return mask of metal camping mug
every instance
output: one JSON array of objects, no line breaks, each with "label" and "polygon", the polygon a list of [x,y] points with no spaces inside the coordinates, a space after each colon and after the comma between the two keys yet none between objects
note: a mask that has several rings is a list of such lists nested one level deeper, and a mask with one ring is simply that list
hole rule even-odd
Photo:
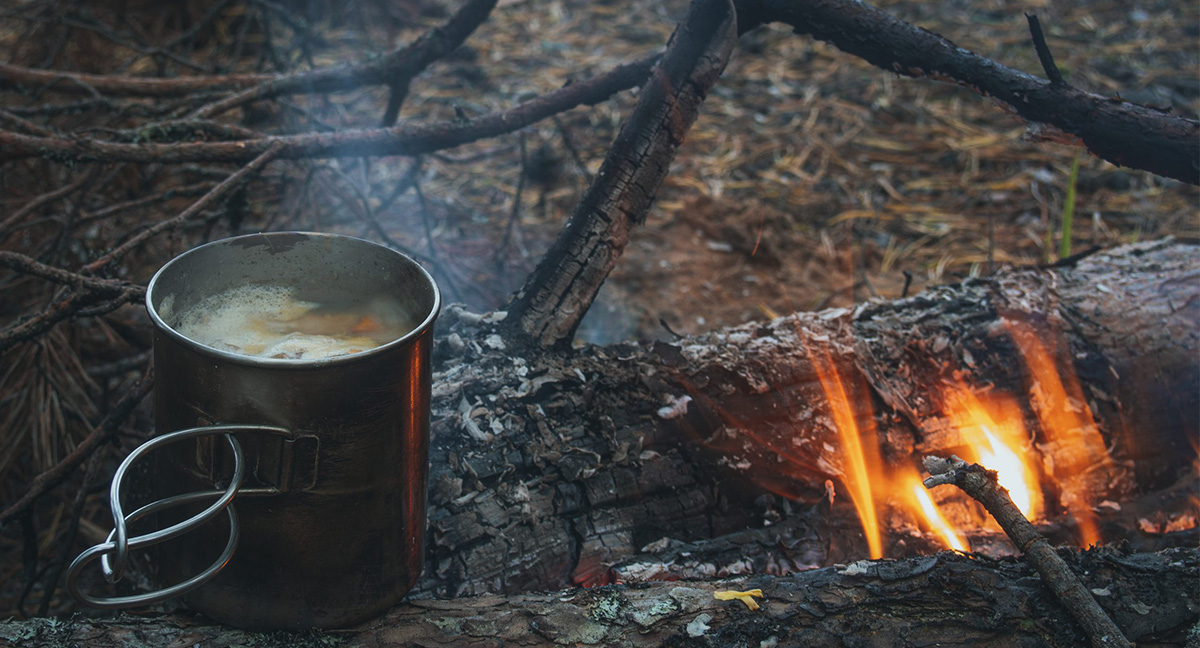
[{"label": "metal camping mug", "polygon": [[[441,305],[434,278],[413,260],[386,247],[352,237],[312,233],[283,232],[241,236],[201,245],[169,261],[149,282],[146,300],[154,331],[156,436],[128,456],[115,473],[109,496],[116,528],[106,541],[83,552],[68,569],[67,587],[78,600],[93,607],[118,608],[145,605],[183,594],[189,607],[219,622],[246,628],[293,629],[346,627],[392,607],[416,582],[422,569],[425,531],[433,326]],[[201,345],[173,328],[182,309],[230,289],[249,284],[290,287],[298,300],[335,304],[382,295],[398,301],[416,325],[412,332],[367,351],[312,360],[251,357]],[[102,598],[80,591],[79,570],[99,557],[108,581],[120,579],[131,550],[160,543],[156,578],[169,586],[148,594]],[[126,515],[121,490],[132,464],[147,453],[155,457],[151,479],[158,500]],[[158,530],[131,536],[134,521],[156,513]]]}]

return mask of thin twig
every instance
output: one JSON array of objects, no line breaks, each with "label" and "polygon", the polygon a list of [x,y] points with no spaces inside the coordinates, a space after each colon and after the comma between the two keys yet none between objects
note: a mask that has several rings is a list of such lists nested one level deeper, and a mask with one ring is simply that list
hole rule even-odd
[{"label": "thin twig", "polygon": [[64,569],[75,550],[74,545],[89,492],[104,453],[103,446],[88,459],[81,483],[72,505],[67,531],[57,542],[60,550],[48,570],[48,575],[43,582],[43,595],[38,607],[38,616],[47,616]]},{"label": "thin twig", "polygon": [[494,262],[502,266],[503,262],[503,256],[509,244],[514,227],[520,217],[523,190],[528,168],[526,144],[524,131],[519,131],[519,144],[520,166],[515,194],[510,214],[501,242],[494,254]]},{"label": "thin twig", "polygon": [[653,55],[638,61],[618,66],[601,75],[571,84],[503,111],[491,112],[466,122],[453,120],[420,126],[407,126],[268,137],[232,142],[200,142],[180,144],[127,144],[85,139],[45,138],[0,131],[0,160],[41,157],[60,162],[79,161],[128,161],[161,164],[188,162],[237,162],[250,160],[275,144],[283,145],[278,157],[289,159],[320,157],[360,157],[366,155],[401,155],[412,156],[448,149],[479,140],[509,133],[580,105],[593,105],[645,81],[658,55]]},{"label": "thin twig", "polygon": [[144,230],[113,250],[83,267],[82,272],[93,273],[121,258],[131,250],[162,231],[176,227],[190,219],[218,199],[241,186],[243,182],[259,172],[282,151],[283,145],[275,142],[251,162],[231,175],[181,213],[173,218],[158,223]]},{"label": "thin twig", "polygon": [[0,225],[0,236],[4,236],[13,226],[30,213],[42,206],[76,191],[93,179],[97,173],[97,169],[93,168],[82,174],[78,179],[67,185],[41,195],[31,200],[2,221]]},{"label": "thin twig", "polygon": [[53,137],[57,136],[55,132],[49,129],[44,128],[5,109],[0,108],[0,125],[41,137]]},{"label": "thin twig", "polygon": [[1095,648],[1132,648],[1132,644],[1099,605],[1055,550],[1014,505],[1006,489],[999,485],[996,472],[952,456],[949,460],[939,457],[926,457],[924,463],[931,476],[923,481],[927,489],[944,483],[956,485],[972,498],[980,502],[999,524],[1020,551],[1026,555],[1046,584],[1082,628]]},{"label": "thin twig", "polygon": [[210,118],[250,102],[296,92],[310,93],[353,89],[361,86],[386,82],[395,87],[407,87],[408,81],[435,60],[460,44],[488,17],[497,0],[468,0],[467,4],[444,25],[427,33],[411,45],[394,51],[381,58],[363,63],[320,69],[287,75],[265,82],[238,94],[204,106],[192,113],[191,118]]},{"label": "thin twig", "polygon": [[146,288],[126,281],[99,278],[72,272],[53,266],[41,263],[26,255],[8,251],[0,251],[0,265],[20,273],[41,278],[59,284],[88,290],[102,295],[123,293],[130,291],[138,292],[138,297],[143,296]]},{"label": "thin twig", "polygon": [[1053,59],[1038,18],[1036,14],[1025,14],[1028,22],[1036,52],[1046,74],[1051,83],[1057,85],[1065,85],[1065,82]]}]

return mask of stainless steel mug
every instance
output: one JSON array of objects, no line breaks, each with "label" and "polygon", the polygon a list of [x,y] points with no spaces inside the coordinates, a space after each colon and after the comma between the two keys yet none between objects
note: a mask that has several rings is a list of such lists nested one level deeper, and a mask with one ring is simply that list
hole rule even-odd
[{"label": "stainless steel mug", "polygon": [[[433,326],[441,306],[434,279],[412,259],[382,246],[347,236],[287,232],[249,235],[208,243],[167,262],[148,284],[147,303],[154,327],[156,437],[132,453],[115,473],[110,496],[116,527],[107,541],[82,553],[68,571],[68,589],[86,605],[109,608],[140,605],[183,594],[189,607],[222,623],[249,628],[293,629],[346,627],[392,607],[417,581],[423,565],[430,402],[430,361]],[[396,340],[362,352],[310,361],[252,357],[204,346],[178,332],[173,317],[183,306],[247,283],[291,287],[299,299],[318,302],[389,296],[405,307],[417,327]],[[82,593],[76,579],[83,566],[99,558],[110,581],[120,577],[130,550],[158,544],[158,580],[173,585],[144,595],[102,598]],[[160,499],[126,515],[121,490],[131,463],[149,452],[155,457],[152,481]],[[157,513],[159,530],[131,536],[131,524]]]}]

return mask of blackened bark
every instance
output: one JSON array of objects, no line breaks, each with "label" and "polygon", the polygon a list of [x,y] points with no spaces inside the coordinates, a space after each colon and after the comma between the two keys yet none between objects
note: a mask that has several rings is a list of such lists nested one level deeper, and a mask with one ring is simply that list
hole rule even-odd
[{"label": "blackened bark", "polygon": [[581,320],[624,249],[633,228],[642,223],[686,133],[698,115],[700,104],[724,69],[736,40],[736,16],[728,0],[695,1],[683,23],[678,27],[660,64],[655,68],[640,95],[636,107],[609,150],[600,171],[574,211],[562,233],[508,305],[509,319],[504,328],[510,340],[547,347],[568,345]]},{"label": "blackened bark", "polygon": [[991,97],[1027,121],[1046,124],[1079,138],[1092,153],[1115,164],[1142,169],[1193,184],[1200,184],[1200,122],[1124,101],[1118,97],[1103,97],[1063,84],[1058,84],[1015,70],[955,45],[950,40],[907,23],[863,3],[850,0],[738,0],[740,27],[745,30],[766,22],[780,21],[792,26],[797,32],[828,42],[885,70],[912,77],[946,81],[966,86],[983,95]]},{"label": "blackened bark", "polygon": [[[885,461],[917,465],[922,454],[953,452],[959,442],[939,405],[946,376],[1028,400],[1037,387],[1003,321],[1035,322],[1061,370],[1077,373],[1086,402],[1116,459],[1114,472],[1091,486],[1118,499],[1173,484],[1193,461],[1200,378],[1194,359],[1200,349],[1196,247],[1162,240],[1087,258],[1074,267],[1019,270],[926,291],[909,299],[796,315],[669,343],[588,347],[564,355],[531,350],[516,356],[488,322],[451,310],[444,316],[452,331],[440,344],[435,386],[430,509],[430,561],[419,589],[445,595],[552,588],[578,583],[606,582],[610,566],[630,558],[655,541],[719,537],[770,521],[759,498],[769,491],[793,498],[796,516],[826,496],[825,480],[834,480],[838,506],[847,506],[841,475],[843,454],[810,353],[826,352],[857,404],[869,405]],[[842,546],[820,548],[799,563],[816,564],[865,553],[851,535]],[[1039,432],[1037,417],[1024,406],[1027,428]],[[852,519],[843,510],[829,519]],[[469,319],[483,330],[462,328]]]},{"label": "blackened bark", "polygon": [[[926,645],[1032,648],[1085,645],[1086,637],[1024,562],[1013,560],[995,560],[944,553],[935,556],[825,568],[784,577],[756,576],[716,581],[681,581],[509,596],[484,596],[449,600],[414,600],[357,628],[328,634],[254,633],[211,624],[191,616],[123,617],[114,620],[20,621],[0,622],[0,640],[31,648],[67,645],[142,647],[171,645],[408,646],[478,647],[504,645],[538,646],[584,645],[607,646],[749,646],[766,645],[824,647]],[[1180,549],[1154,554],[1126,554],[1105,548],[1081,553],[1066,549],[1060,553],[1126,634],[1142,648],[1183,645],[1196,619],[1195,602],[1200,596],[1200,550]],[[715,600],[713,591],[761,589],[760,609],[751,611],[738,600]]]}]

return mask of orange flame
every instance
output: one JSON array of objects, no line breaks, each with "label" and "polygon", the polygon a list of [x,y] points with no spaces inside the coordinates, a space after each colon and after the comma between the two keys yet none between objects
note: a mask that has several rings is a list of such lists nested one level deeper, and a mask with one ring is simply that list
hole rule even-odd
[{"label": "orange flame", "polygon": [[847,487],[862,524],[871,558],[876,559],[883,557],[881,532],[877,517],[871,485],[871,475],[881,475],[881,463],[877,437],[871,415],[864,418],[870,422],[865,432],[869,441],[864,445],[855,413],[842,380],[827,350],[809,347],[809,356],[824,393],[830,414],[841,441],[845,459],[845,465],[842,478]]},{"label": "orange flame", "polygon": [[1088,546],[1098,543],[1100,538],[1095,515],[1091,509],[1092,494],[1083,477],[1090,469],[1111,472],[1112,464],[1104,443],[1073,371],[1060,372],[1054,358],[1034,329],[1026,323],[1005,319],[1006,327],[1022,356],[1031,378],[1030,392],[1033,408],[1038,417],[1047,441],[1055,447],[1053,466],[1047,467],[1062,488],[1062,502],[1074,517],[1079,527],[1081,545]]},{"label": "orange flame", "polygon": [[945,395],[947,414],[960,434],[965,445],[965,458],[997,472],[1000,485],[1007,489],[1014,504],[1027,518],[1034,519],[1040,515],[1043,505],[1035,459],[1028,459],[1033,456],[1029,436],[1023,426],[1021,411],[1015,400],[992,394],[986,404],[964,384]]},{"label": "orange flame", "polygon": [[916,509],[920,511],[929,527],[943,542],[946,547],[958,551],[964,552],[969,551],[969,546],[966,540],[951,523],[946,520],[934,503],[927,490],[919,479],[914,476],[910,485],[908,492]]}]

